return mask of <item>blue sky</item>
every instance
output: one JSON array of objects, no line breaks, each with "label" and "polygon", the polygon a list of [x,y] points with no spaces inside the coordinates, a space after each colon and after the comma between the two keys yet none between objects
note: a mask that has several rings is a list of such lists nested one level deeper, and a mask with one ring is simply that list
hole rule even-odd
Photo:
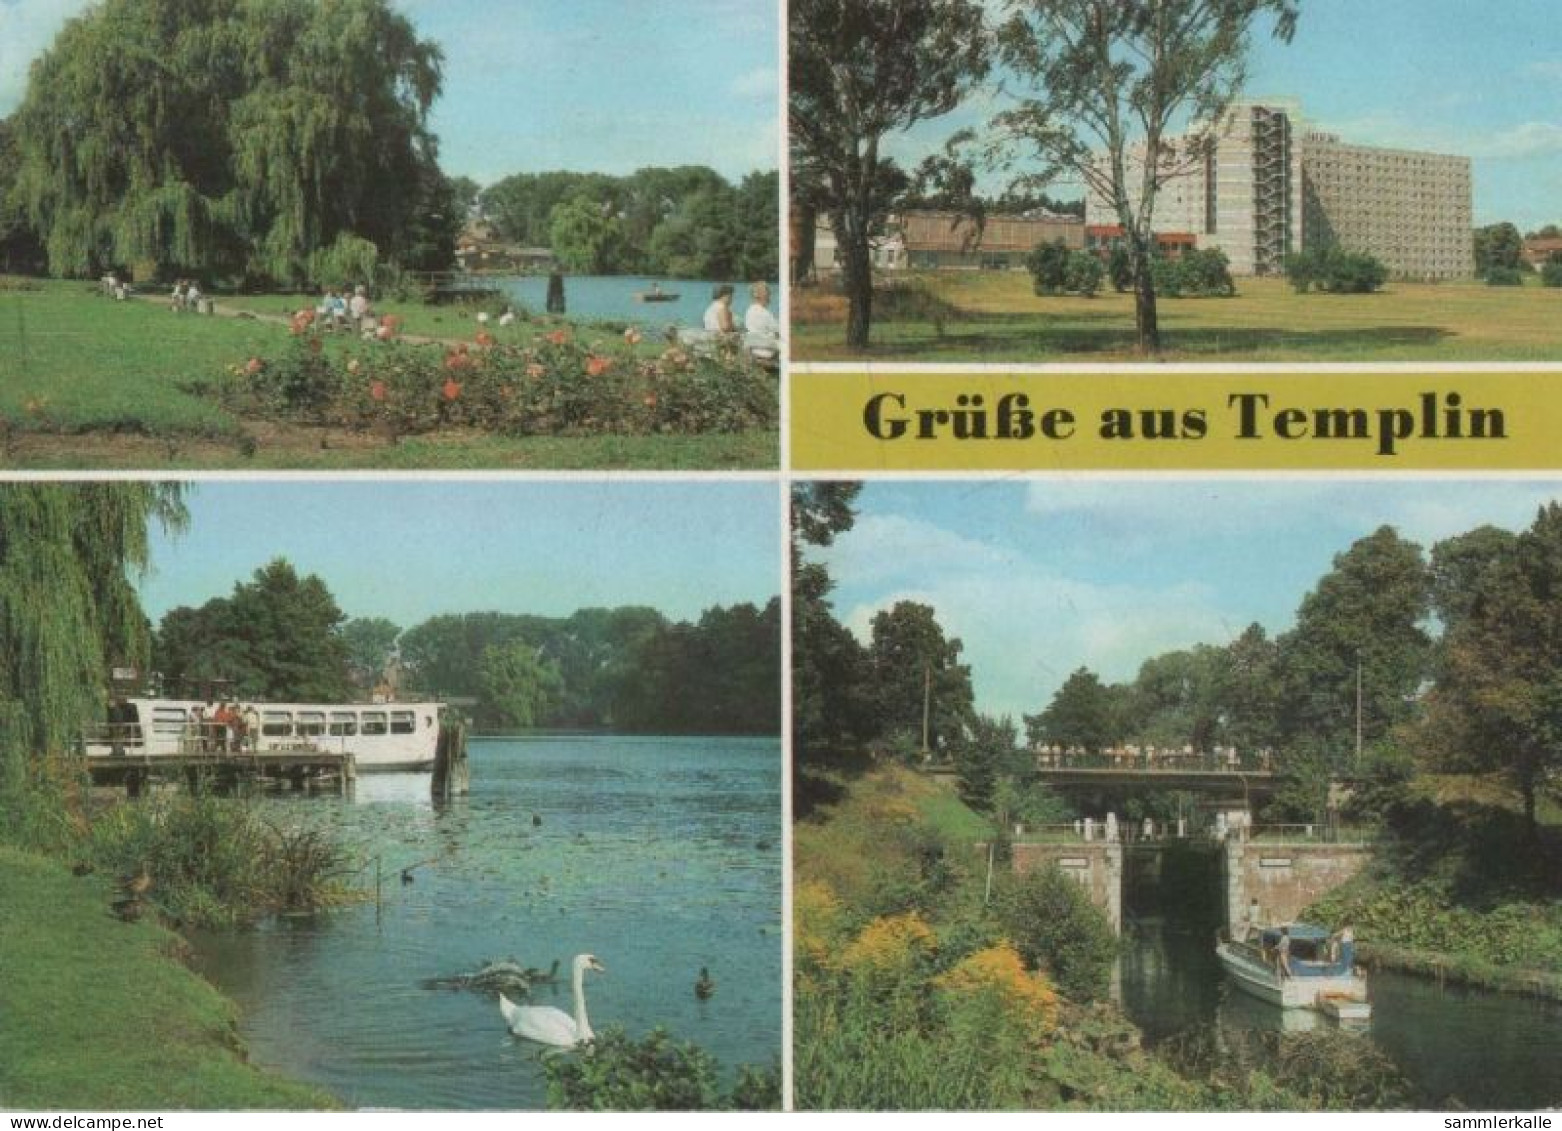
[{"label": "blue sky", "polygon": [[[1297,34],[1289,45],[1272,40],[1266,28],[1256,37],[1247,90],[1252,96],[1298,98],[1307,121],[1352,143],[1430,150],[1473,157],[1477,224],[1509,219],[1527,231],[1549,222],[1562,223],[1562,36],[1557,0],[1507,0],[1491,5],[1459,0],[1303,0]],[[983,124],[1000,103],[984,94],[956,113],[920,128],[892,148],[911,163],[936,150],[954,129]],[[999,9],[1001,0],[986,0],[989,9]],[[1079,196],[1077,187],[1055,194]]]},{"label": "blue sky", "polygon": [[256,569],[279,556],[324,580],[347,616],[385,616],[406,628],[436,614],[491,610],[563,617],[585,606],[650,605],[677,619],[692,619],[714,604],[764,603],[778,594],[781,582],[779,488],[765,482],[493,482],[400,480],[380,482],[203,482],[190,489],[190,528],[180,536],[156,536],[150,574],[140,585],[144,607],[155,623],[172,606],[198,606],[250,579]]},{"label": "blue sky", "polygon": [[1084,664],[1111,682],[1132,679],[1142,661],[1167,650],[1228,642],[1256,620],[1272,634],[1290,627],[1300,601],[1351,544],[1387,523],[1423,546],[1486,523],[1516,530],[1530,526],[1541,503],[1562,497],[1562,481],[1162,480],[1098,480],[879,482],[865,486],[855,527],[817,557],[831,568],[835,613],[866,642],[873,614],[904,599],[933,605],[946,632],[963,640],[981,711],[1018,717],[1042,709],[1069,673]]},{"label": "blue sky", "polygon": [[[625,173],[646,165],[707,164],[734,180],[751,171],[776,169],[779,158],[779,14],[775,0],[394,0],[424,36],[441,44],[446,52],[445,94],[433,114],[446,170],[487,184],[512,173],[564,169]],[[89,6],[87,0],[0,0],[0,117],[12,112],[25,91],[27,66],[49,43],[66,20]]]}]

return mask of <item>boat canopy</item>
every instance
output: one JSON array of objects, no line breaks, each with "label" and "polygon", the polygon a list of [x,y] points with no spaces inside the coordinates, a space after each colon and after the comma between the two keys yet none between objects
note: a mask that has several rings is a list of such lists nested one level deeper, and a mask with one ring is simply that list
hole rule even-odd
[{"label": "boat canopy", "polygon": [[[1331,934],[1326,928],[1304,923],[1291,923],[1286,928],[1292,942],[1319,943],[1327,941]],[[1282,927],[1263,928],[1262,937],[1263,944],[1271,947],[1277,945],[1281,935]]]}]

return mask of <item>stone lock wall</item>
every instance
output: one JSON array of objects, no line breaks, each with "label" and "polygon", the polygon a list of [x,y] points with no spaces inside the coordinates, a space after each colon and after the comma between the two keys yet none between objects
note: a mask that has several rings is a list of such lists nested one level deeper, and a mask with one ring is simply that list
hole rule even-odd
[{"label": "stone lock wall", "polygon": [[1122,903],[1123,847],[1119,843],[1098,841],[1063,844],[1037,844],[1015,843],[1013,847],[1013,867],[1016,874],[1026,874],[1050,863],[1056,864],[1063,873],[1074,878],[1085,887],[1095,905],[1105,911],[1115,932],[1121,932]]},{"label": "stone lock wall", "polygon": [[1260,924],[1284,923],[1296,919],[1308,905],[1357,874],[1371,856],[1369,846],[1308,843],[1265,843],[1232,838],[1226,842],[1224,865],[1228,925],[1236,933],[1246,925],[1250,903],[1256,899]]}]

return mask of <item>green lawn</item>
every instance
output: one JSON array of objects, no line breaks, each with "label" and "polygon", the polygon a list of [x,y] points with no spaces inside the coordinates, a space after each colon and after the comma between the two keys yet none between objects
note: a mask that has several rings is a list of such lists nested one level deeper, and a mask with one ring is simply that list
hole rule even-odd
[{"label": "green lawn", "polygon": [[[773,432],[720,435],[501,437],[474,431],[451,431],[393,442],[350,432],[239,418],[196,390],[254,356],[274,356],[286,346],[288,330],[270,321],[172,314],[161,301],[115,303],[100,297],[92,283],[50,281],[20,283],[0,278],[0,467],[41,469],[409,469],[668,470],[769,469],[779,465],[779,438]],[[471,341],[479,327],[457,309],[388,304],[380,312],[401,314],[409,334]],[[297,295],[218,300],[220,306],[272,316],[313,303]],[[531,321],[494,334],[521,340],[553,327]],[[585,339],[600,336],[623,348],[612,328],[580,327]],[[653,338],[639,348],[653,353],[661,347]]]},{"label": "green lawn", "polygon": [[0,1110],[59,1109],[86,1111],[321,1109],[339,1106],[327,1093],[264,1074],[244,1062],[232,1004],[173,956],[183,945],[178,936],[148,922],[126,925],[110,914],[111,878],[95,875],[78,878],[60,864],[0,846]]},{"label": "green lawn", "polygon": [[[1238,295],[1230,299],[1162,299],[1158,307],[1166,362],[1355,362],[1562,361],[1562,290],[1538,287],[1500,288],[1476,284],[1391,284],[1380,294],[1360,296],[1296,295],[1282,279],[1238,279]],[[1117,362],[1137,360],[1133,297],[1106,291],[1092,299],[1034,296],[1028,272],[950,272],[916,276],[909,284],[926,290],[913,301],[892,297],[881,303],[872,328],[872,346],[866,355],[852,353],[843,345],[845,305],[827,286],[793,293],[793,357],[800,361],[888,360],[914,362]]]}]

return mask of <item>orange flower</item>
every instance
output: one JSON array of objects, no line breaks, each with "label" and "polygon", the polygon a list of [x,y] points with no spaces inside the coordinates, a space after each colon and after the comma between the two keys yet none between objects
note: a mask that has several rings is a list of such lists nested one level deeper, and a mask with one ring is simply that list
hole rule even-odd
[{"label": "orange flower", "polygon": [[462,385],[454,380],[454,378],[449,378],[443,386],[442,391],[445,400],[451,402],[455,401],[459,396],[462,390]]},{"label": "orange flower", "polygon": [[386,399],[388,390],[386,384],[383,380],[375,380],[370,387],[370,397],[377,402],[382,402]]},{"label": "orange flower", "polygon": [[476,342],[479,347],[486,348],[493,346],[495,343],[495,338],[486,331],[482,331],[476,337]]},{"label": "orange flower", "polygon": [[592,355],[587,358],[585,368],[589,377],[598,377],[612,368],[612,361],[608,358]]},{"label": "orange flower", "polygon": [[259,374],[265,368],[265,363],[257,357],[252,357],[247,364],[244,371],[251,376]]},{"label": "orange flower", "polygon": [[569,334],[567,330],[562,328],[546,335],[546,340],[555,345],[560,346],[566,344],[569,340]]}]

